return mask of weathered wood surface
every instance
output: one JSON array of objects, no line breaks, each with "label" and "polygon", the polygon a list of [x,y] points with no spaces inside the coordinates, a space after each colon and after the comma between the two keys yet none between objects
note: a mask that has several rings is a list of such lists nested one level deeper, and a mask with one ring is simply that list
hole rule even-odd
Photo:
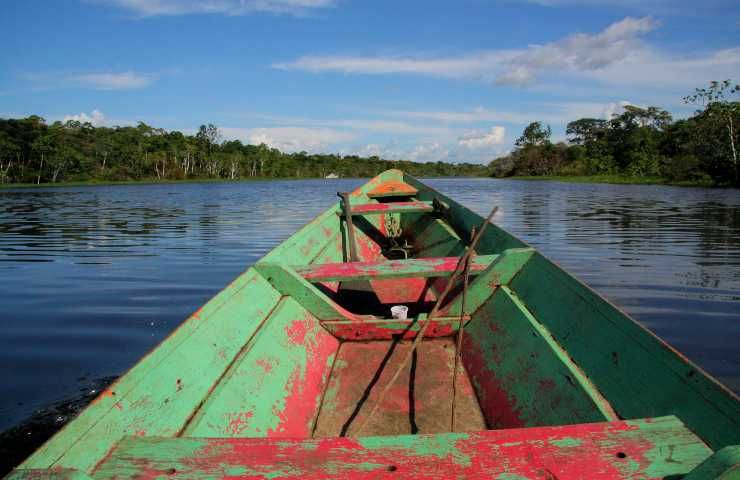
[{"label": "weathered wood surface", "polygon": [[319,321],[290,297],[283,297],[271,316],[249,345],[236,357],[182,434],[186,436],[211,437],[259,437],[310,436],[339,343],[337,339],[320,326]]},{"label": "weathered wood surface", "polygon": [[[355,262],[320,264],[293,268],[296,272],[311,282],[388,279],[416,277],[420,278],[437,277],[449,277],[456,267],[459,257],[437,257],[435,258],[417,258],[405,260],[386,260],[367,262]],[[496,255],[484,255],[475,257],[470,266],[470,270],[473,275],[486,269],[497,257]]]},{"label": "weathered wood surface", "polygon": [[675,414],[714,449],[740,444],[740,403],[734,395],[645,328],[628,317],[591,290],[538,253],[523,268],[510,284],[511,289],[537,320],[545,326],[557,342],[588,376],[590,380],[609,401],[618,414],[624,418]]},{"label": "weathered wood surface", "polygon": [[[419,346],[413,359],[394,383],[375,414],[363,431],[366,435],[394,435],[412,433],[439,433],[449,431],[452,399],[452,371],[454,360],[454,342],[450,337],[424,340]],[[370,342],[345,342],[340,347],[317,422],[314,435],[318,437],[338,436],[343,433],[351,434],[353,428],[365,419],[381,392],[397,369],[399,364],[410,351],[411,342],[374,341]],[[464,387],[457,392],[457,425],[460,431],[472,431],[486,429],[485,424],[472,388],[464,377]]]},{"label": "weathered wood surface", "polygon": [[172,436],[178,434],[221,378],[221,375],[278,304],[280,294],[256,271],[250,269],[195,313],[125,375],[103,392],[74,420],[69,423],[22,464],[23,468],[72,468],[86,472],[94,467],[111,447],[125,435],[145,435]]},{"label": "weathered wood surface", "polygon": [[476,478],[513,479],[633,479],[656,480],[687,473],[711,454],[710,450],[673,416],[654,419],[570,426],[429,435],[302,440],[128,438],[121,442],[94,474],[95,479],[147,478],[308,478],[327,479],[412,477],[418,479]]},{"label": "weathered wood surface", "polygon": [[429,213],[434,211],[434,208],[430,202],[416,201],[409,201],[407,202],[378,203],[352,204],[352,216],[387,214],[392,213]]},{"label": "weathered wood surface", "polygon": [[693,470],[681,480],[736,480],[740,479],[740,445],[734,446],[727,446],[718,451]]},{"label": "weathered wood surface", "polygon": [[463,341],[462,359],[477,393],[484,414],[490,428],[510,428],[583,423],[618,419],[607,402],[599,395],[587,378],[558,346],[552,340],[549,334],[529,313],[507,287],[502,286],[472,317],[466,328],[467,333]]},{"label": "weathered wood surface", "polygon": [[[356,320],[348,321],[325,321],[321,323],[323,327],[340,340],[349,341],[387,340],[394,338],[413,339],[427,318],[427,314],[420,314],[417,319],[400,320],[389,318]],[[447,337],[455,334],[459,326],[459,317],[436,317],[431,320],[431,324],[425,334],[425,338]],[[465,321],[469,320],[471,316],[465,315]]]},{"label": "weathered wood surface", "polygon": [[366,193],[369,198],[397,197],[402,196],[414,196],[418,191],[417,189],[401,181],[395,180],[391,180],[384,182]]}]

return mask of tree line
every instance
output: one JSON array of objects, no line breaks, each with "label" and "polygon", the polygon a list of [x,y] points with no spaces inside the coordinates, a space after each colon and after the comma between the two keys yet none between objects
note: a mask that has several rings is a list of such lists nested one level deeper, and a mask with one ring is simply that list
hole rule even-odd
[{"label": "tree line", "polygon": [[582,118],[568,123],[566,128],[567,142],[551,143],[551,128],[537,121],[528,125],[515,143],[516,147],[511,153],[490,163],[492,175],[498,177],[514,176],[581,175],[620,175],[632,177],[657,177],[673,182],[701,183],[709,185],[740,186],[740,174],[737,149],[740,142],[737,126],[740,121],[740,102],[734,99],[740,91],[740,86],[726,80],[721,82],[714,81],[684,98],[685,102],[699,107],[691,118],[674,121],[670,113],[658,107],[639,107],[626,104],[624,112],[609,119]]},{"label": "tree line", "polygon": [[466,163],[458,164],[435,162],[387,161],[376,156],[366,157],[333,154],[285,153],[265,145],[244,144],[238,140],[223,141],[219,129],[212,124],[202,125],[194,136],[153,127],[141,122],[134,126],[98,127],[77,121],[55,122],[50,125],[38,115],[20,119],[0,119],[0,183],[54,183],[76,181],[180,180],[187,179],[303,178],[322,177],[333,174],[343,177],[368,177],[390,168],[399,168],[410,174],[420,176],[486,176],[489,170],[483,165]]}]

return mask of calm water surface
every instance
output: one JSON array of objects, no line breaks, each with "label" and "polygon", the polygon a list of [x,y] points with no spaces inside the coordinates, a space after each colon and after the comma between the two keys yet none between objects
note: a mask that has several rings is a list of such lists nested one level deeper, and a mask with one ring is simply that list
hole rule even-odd
[{"label": "calm water surface", "polygon": [[[17,190],[0,190],[0,387],[0,430],[14,424],[38,408],[76,393],[88,379],[118,374],[126,370],[220,288],[336,200],[335,192],[359,186],[364,180],[313,180],[214,184],[137,185]],[[433,179],[427,183],[484,215],[495,204],[501,206],[496,221],[589,284],[733,389],[740,392],[740,191],[647,186],[592,185],[481,179]]]}]

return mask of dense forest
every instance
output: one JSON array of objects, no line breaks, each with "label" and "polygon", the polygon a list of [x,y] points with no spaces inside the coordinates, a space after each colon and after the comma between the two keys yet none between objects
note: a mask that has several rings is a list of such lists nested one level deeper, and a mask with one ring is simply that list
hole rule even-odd
[{"label": "dense forest", "polygon": [[552,144],[550,127],[538,122],[531,123],[517,140],[513,153],[489,163],[493,177],[519,176],[534,176],[617,175],[631,177],[649,177],[675,183],[691,183],[726,186],[740,186],[737,148],[740,140],[737,127],[740,122],[740,102],[732,99],[740,92],[740,87],[728,80],[721,82],[711,82],[708,88],[698,89],[683,100],[688,104],[695,105],[699,108],[691,118],[673,121],[671,114],[661,108],[626,105],[623,113],[608,120],[589,118],[578,119],[569,123],[566,130],[568,141]]},{"label": "dense forest", "polygon": [[568,142],[551,142],[551,129],[540,122],[532,122],[515,142],[515,148],[510,154],[492,161],[488,166],[465,163],[391,161],[373,157],[365,158],[352,155],[285,153],[265,145],[244,144],[237,140],[223,142],[218,128],[212,124],[202,125],[195,135],[155,128],[140,122],[137,126],[99,127],[76,121],[47,123],[39,116],[16,119],[0,119],[0,183],[50,183],[78,181],[176,180],[193,179],[296,178],[324,177],[332,173],[342,177],[369,177],[389,168],[399,168],[415,176],[559,176],[616,175],[621,177],[654,179],[669,182],[740,187],[740,173],[738,162],[740,103],[733,99],[740,91],[740,86],[728,81],[713,82],[683,99],[699,108],[691,118],[674,121],[670,113],[658,107],[624,106],[624,112],[609,119],[583,118],[568,123],[566,130]]},{"label": "dense forest", "polygon": [[74,121],[47,123],[39,115],[20,119],[0,119],[0,183],[51,183],[77,181],[173,180],[188,179],[300,178],[323,177],[332,173],[342,177],[369,177],[389,168],[399,168],[413,175],[426,176],[464,176],[485,175],[489,172],[485,165],[435,162],[388,161],[375,157],[344,156],[332,154],[284,153],[264,145],[243,144],[239,141],[222,141],[218,128],[211,124],[201,126],[196,135],[186,135],[177,131],[168,131],[140,123],[136,126],[110,127],[95,127],[89,123]]}]

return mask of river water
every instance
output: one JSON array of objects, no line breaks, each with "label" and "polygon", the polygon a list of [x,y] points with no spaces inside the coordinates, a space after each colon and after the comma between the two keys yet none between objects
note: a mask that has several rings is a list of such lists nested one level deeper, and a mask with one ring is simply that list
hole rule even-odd
[{"label": "river water", "polygon": [[[354,189],[363,179],[76,187],[0,190],[0,416],[0,430],[12,426],[37,409],[78,393],[92,379],[123,373],[191,313],[247,267],[335,201],[337,191]],[[735,391],[740,391],[740,191],[654,186],[597,185],[486,179],[430,179],[427,183],[483,215],[494,205],[501,207],[494,221],[532,245],[618,305]]]}]

